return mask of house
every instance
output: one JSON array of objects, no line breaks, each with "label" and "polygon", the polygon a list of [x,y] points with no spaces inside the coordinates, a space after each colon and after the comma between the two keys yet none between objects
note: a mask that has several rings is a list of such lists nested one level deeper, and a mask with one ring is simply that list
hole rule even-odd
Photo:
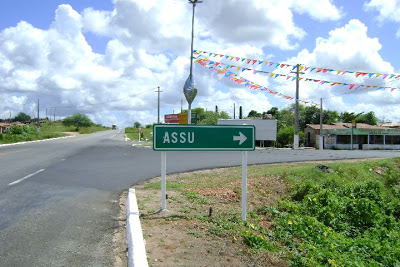
[{"label": "house", "polygon": [[14,122],[10,123],[0,122],[0,134],[7,133],[12,126],[23,126],[26,124],[19,122]]},{"label": "house", "polygon": [[[400,129],[384,127],[384,126],[369,125],[364,123],[357,123],[353,128],[351,123],[334,123],[332,124],[322,124],[322,130],[323,142],[324,148],[333,149],[400,149]],[[305,130],[306,146],[318,147],[320,135],[320,125],[316,124],[308,124]]]},{"label": "house", "polygon": [[8,131],[11,126],[11,124],[9,123],[0,122],[0,134],[5,133]]},{"label": "house", "polygon": [[388,128],[400,128],[400,123],[387,122],[385,123],[380,124],[380,126]]}]

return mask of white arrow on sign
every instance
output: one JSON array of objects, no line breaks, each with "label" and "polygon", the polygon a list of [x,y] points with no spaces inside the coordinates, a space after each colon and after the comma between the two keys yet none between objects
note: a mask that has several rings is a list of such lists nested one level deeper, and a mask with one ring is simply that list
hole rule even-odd
[{"label": "white arrow on sign", "polygon": [[247,137],[243,134],[240,132],[239,131],[239,136],[233,136],[233,141],[239,141],[239,145],[240,145],[247,140]]}]

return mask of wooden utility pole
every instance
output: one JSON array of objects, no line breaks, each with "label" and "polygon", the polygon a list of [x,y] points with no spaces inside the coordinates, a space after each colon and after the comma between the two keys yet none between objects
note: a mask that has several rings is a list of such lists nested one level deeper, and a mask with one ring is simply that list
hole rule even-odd
[{"label": "wooden utility pole", "polygon": [[299,106],[299,88],[300,74],[305,74],[300,72],[300,64],[297,64],[296,67],[296,72],[290,72],[296,74],[296,88],[295,107],[295,122],[294,139],[294,143],[293,148],[295,149],[299,149],[299,110],[298,112]]},{"label": "wooden utility pole", "polygon": [[160,123],[160,92],[164,92],[162,91],[160,91],[160,87],[159,86],[157,91],[154,91],[158,93],[158,116],[157,123]]},{"label": "wooden utility pole", "polygon": [[321,97],[320,102],[320,134],[319,149],[322,150],[323,150],[324,143],[323,132],[322,133],[323,129],[323,100]]},{"label": "wooden utility pole", "polygon": [[37,111],[37,127],[38,131],[40,128],[40,121],[39,106],[39,100],[38,98]]}]

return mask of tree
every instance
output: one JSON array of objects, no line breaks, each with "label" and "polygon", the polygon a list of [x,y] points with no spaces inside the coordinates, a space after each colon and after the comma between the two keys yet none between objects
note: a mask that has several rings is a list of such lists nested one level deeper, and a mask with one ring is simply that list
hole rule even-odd
[{"label": "tree", "polygon": [[[290,146],[294,143],[294,126],[289,126],[279,130],[277,133],[277,143],[279,147]],[[300,131],[299,130],[299,134],[300,142],[304,143],[304,132]]]},{"label": "tree", "polygon": [[339,113],[336,111],[324,110],[323,115],[323,123],[326,124],[331,124],[337,122],[338,122],[339,118]]},{"label": "tree", "polygon": [[219,114],[219,118],[224,119],[230,119],[231,118],[227,112],[225,111],[221,111]]},{"label": "tree", "polygon": [[135,128],[139,128],[141,125],[141,123],[137,122],[135,122],[134,125]]},{"label": "tree", "polygon": [[293,126],[294,124],[294,117],[295,119],[294,113],[290,110],[286,108],[287,109],[283,109],[277,114],[278,124],[278,130],[285,128],[289,126]]},{"label": "tree", "polygon": [[319,108],[315,106],[309,106],[305,107],[305,108],[303,124],[304,123],[303,125],[300,125],[300,128],[304,129],[305,128],[307,124],[319,124],[320,122],[320,112],[321,112],[320,108]]},{"label": "tree", "polygon": [[203,125],[216,125],[219,118],[220,119],[228,119],[230,118],[227,112],[223,111],[222,111],[219,113],[218,113],[211,111],[205,111],[204,114],[203,112],[200,120],[199,118],[197,123]]},{"label": "tree", "polygon": [[365,114],[359,114],[356,118],[356,122],[359,123],[365,123],[371,125],[377,125],[378,123],[378,119],[373,111],[372,111]]},{"label": "tree", "polygon": [[18,116],[15,116],[14,121],[24,122],[22,123],[24,123],[32,121],[31,120],[31,118],[28,114],[21,112],[16,115]]},{"label": "tree", "polygon": [[198,119],[197,124],[206,125],[213,125],[217,124],[218,114],[215,112],[211,111],[207,111],[202,114],[201,118],[200,120],[198,116]]},{"label": "tree", "polygon": [[356,120],[357,117],[363,113],[356,114],[353,112],[349,112],[345,111],[340,114],[340,120],[345,123],[350,123],[353,121],[351,120]]},{"label": "tree", "polygon": [[259,113],[255,110],[251,110],[248,115],[248,117],[261,117],[261,113]]},{"label": "tree", "polygon": [[93,123],[86,115],[79,113],[77,113],[73,115],[64,119],[62,123],[66,126],[75,126],[77,132],[82,127],[88,127],[94,124]]},{"label": "tree", "polygon": [[276,117],[278,115],[279,111],[280,110],[276,107],[273,107],[265,113],[270,114],[273,116],[271,117]]}]

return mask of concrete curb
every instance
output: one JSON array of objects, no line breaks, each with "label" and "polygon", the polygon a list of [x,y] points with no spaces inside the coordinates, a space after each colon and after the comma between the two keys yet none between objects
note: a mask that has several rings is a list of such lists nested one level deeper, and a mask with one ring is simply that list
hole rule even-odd
[{"label": "concrete curb", "polygon": [[126,237],[128,249],[128,267],[144,267],[148,265],[145,247],[142,230],[139,218],[139,212],[135,193],[135,189],[130,188],[129,191],[127,201],[127,216]]}]

